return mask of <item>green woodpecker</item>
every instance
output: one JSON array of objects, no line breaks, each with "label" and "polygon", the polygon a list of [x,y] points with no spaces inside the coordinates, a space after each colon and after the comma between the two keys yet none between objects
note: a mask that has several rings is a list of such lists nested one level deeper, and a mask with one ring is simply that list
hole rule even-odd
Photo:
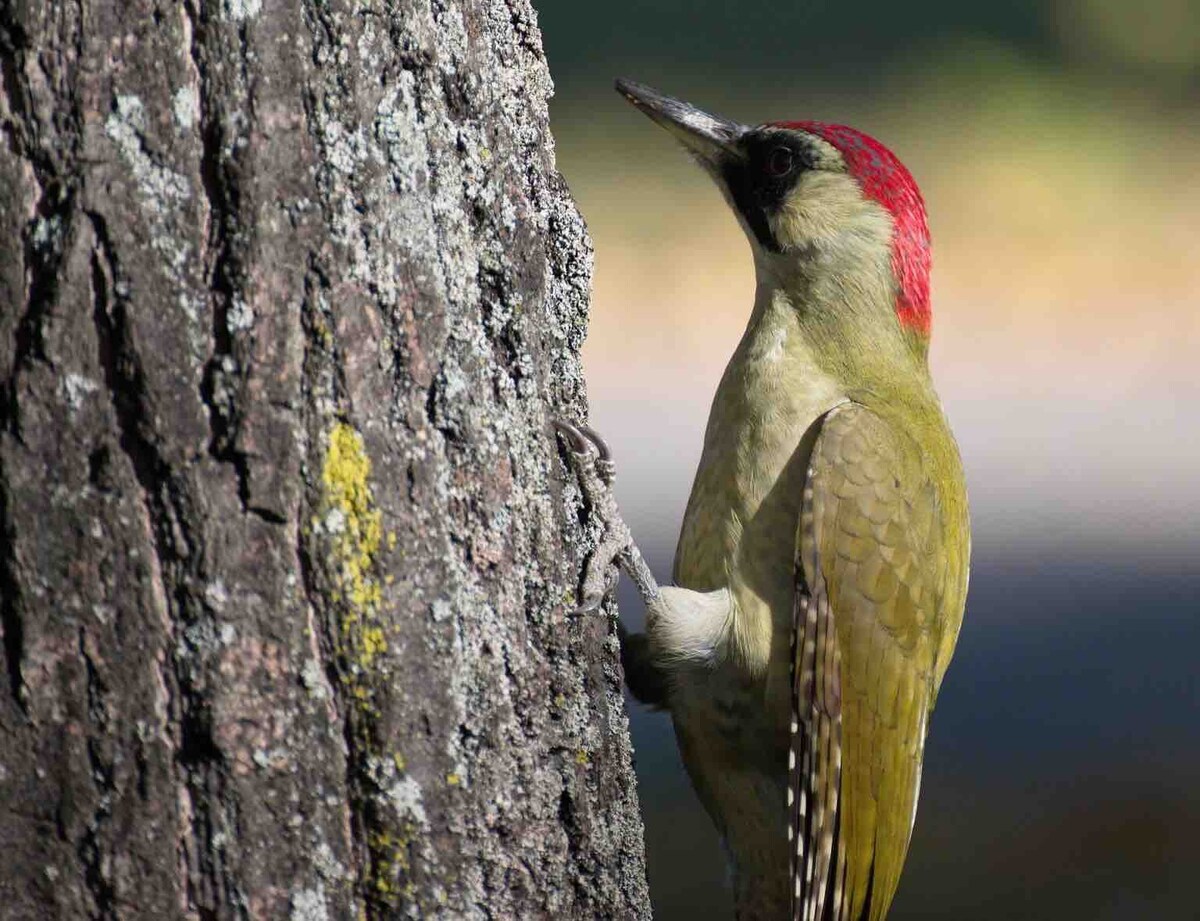
[{"label": "green woodpecker", "polygon": [[585,494],[606,529],[583,575],[584,607],[594,609],[613,584],[616,562],[634,578],[648,607],[646,634],[622,637],[627,680],[636,697],[670,709],[684,763],[731,856],[737,918],[834,921],[884,918],[894,897],[913,827],[928,720],[960,630],[968,579],[969,523],[961,461],[928,370],[930,244],[923,200],[908,170],[879,142],[849,127],[808,121],[741,126],[629,81],[616,86],[629,101],[676,137],[718,185],[746,233],[753,255],[757,283],[751,317],[716,392],[675,559],[673,587],[657,587],[612,499],[610,454],[593,431],[559,421]]}]

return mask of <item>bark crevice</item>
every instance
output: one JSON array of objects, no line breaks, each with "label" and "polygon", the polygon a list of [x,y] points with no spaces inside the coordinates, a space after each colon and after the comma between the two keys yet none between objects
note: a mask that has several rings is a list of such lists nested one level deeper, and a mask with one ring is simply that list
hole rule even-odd
[{"label": "bark crevice", "polygon": [[0,605],[0,628],[3,632],[3,644],[8,690],[20,714],[27,720],[31,718],[26,696],[27,692],[23,676],[24,642],[24,624],[20,609],[22,580],[18,578],[14,536],[14,525],[9,510],[7,491],[2,487],[5,481],[3,455],[0,453],[0,545]]},{"label": "bark crevice", "polygon": [[244,92],[247,81],[246,56],[250,51],[245,26],[238,26],[235,49],[223,48],[211,5],[200,12],[189,2],[182,5],[188,25],[188,55],[196,77],[199,112],[199,176],[206,227],[201,257],[211,318],[209,357],[204,366],[200,396],[207,409],[210,433],[208,451],[215,460],[229,467],[234,475],[242,510],[273,524],[286,524],[287,516],[253,501],[251,489],[250,453],[240,448],[247,377],[246,345],[234,333],[246,323],[247,275],[245,256],[253,247],[253,227],[245,225],[246,210],[243,204],[242,169],[237,162],[237,130],[228,130],[222,99],[229,91],[213,74],[207,58],[225,53],[225,71],[235,71],[235,80],[246,99],[248,111],[237,116],[254,125],[253,96]]},{"label": "bark crevice", "polygon": [[211,688],[203,649],[188,638],[214,631],[198,592],[206,584],[201,512],[182,476],[177,474],[160,451],[150,393],[128,313],[127,288],[105,218],[97,212],[87,213],[94,236],[91,263],[93,314],[99,362],[119,435],[118,442],[129,463],[140,489],[139,500],[151,525],[151,546],[173,629],[167,654],[171,667],[165,678],[172,719],[176,727],[173,758],[179,784],[188,805],[190,839],[183,840],[184,887],[195,910],[218,917],[221,905],[244,917],[233,879],[226,873],[221,828],[229,825],[224,814],[234,806],[225,797],[226,758],[213,734]]},{"label": "bark crevice", "polygon": [[116,921],[116,894],[106,867],[102,845],[103,826],[111,819],[113,793],[115,789],[113,758],[102,750],[109,730],[105,700],[106,690],[95,663],[88,649],[87,629],[81,627],[78,632],[78,651],[84,665],[87,701],[87,716],[94,730],[87,742],[87,759],[95,791],[95,805],[82,838],[77,847],[77,854],[83,868],[83,877],[92,902],[91,917],[102,921]]},{"label": "bark crevice", "polygon": [[[13,157],[27,162],[35,188],[30,190],[34,213],[21,232],[22,297],[20,303],[8,305],[16,319],[13,325],[13,345],[6,377],[0,383],[0,433],[6,432],[19,442],[22,438],[20,391],[22,377],[31,362],[49,363],[43,327],[56,298],[66,243],[72,232],[74,198],[67,183],[59,178],[56,159],[37,138],[38,125],[24,71],[29,44],[24,29],[6,11],[0,11],[0,88],[8,109],[16,117],[2,127]],[[0,616],[8,687],[19,712],[27,719],[32,719],[23,671],[25,654],[25,626],[21,612],[23,579],[18,568],[15,533],[17,525],[10,509],[4,453],[0,451],[0,529],[4,537],[0,551]],[[9,253],[17,249],[14,241],[8,240]]]}]

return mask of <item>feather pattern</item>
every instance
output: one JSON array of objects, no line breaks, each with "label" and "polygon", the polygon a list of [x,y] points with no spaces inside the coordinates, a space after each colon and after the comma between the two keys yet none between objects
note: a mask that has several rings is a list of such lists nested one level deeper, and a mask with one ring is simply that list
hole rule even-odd
[{"label": "feather pattern", "polygon": [[[792,916],[797,921],[824,921],[828,907],[836,916],[841,902],[840,881],[844,876],[844,848],[837,833],[842,760],[840,652],[833,615],[820,571],[819,552],[815,540],[797,540],[796,626],[793,657],[793,705],[789,762],[789,799],[797,805],[790,815]],[[810,473],[805,486],[800,525],[801,535],[813,532],[813,501],[814,478]],[[810,592],[803,578],[806,571],[816,573],[815,590]]]},{"label": "feather pattern", "polygon": [[917,445],[874,412],[852,402],[831,410],[823,419],[805,481],[796,545],[796,582],[792,669],[792,712],[788,783],[792,921],[878,921],[884,917],[896,888],[912,828],[928,714],[939,678],[945,609],[960,611],[965,585],[965,562],[954,552],[945,554],[945,519],[965,516],[965,507],[938,493]]}]

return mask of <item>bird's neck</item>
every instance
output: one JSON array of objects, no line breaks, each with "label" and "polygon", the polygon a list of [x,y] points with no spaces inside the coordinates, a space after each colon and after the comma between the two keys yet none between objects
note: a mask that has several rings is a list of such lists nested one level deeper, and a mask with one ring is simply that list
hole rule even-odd
[{"label": "bird's neck", "polygon": [[833,379],[852,398],[858,393],[891,392],[900,383],[906,381],[923,390],[930,387],[924,340],[914,340],[912,331],[903,327],[896,314],[896,289],[889,253],[885,247],[846,244],[781,255],[755,251],[756,298],[744,340],[761,336],[783,322],[794,322],[794,334],[788,335],[788,361],[812,368],[808,373]]}]

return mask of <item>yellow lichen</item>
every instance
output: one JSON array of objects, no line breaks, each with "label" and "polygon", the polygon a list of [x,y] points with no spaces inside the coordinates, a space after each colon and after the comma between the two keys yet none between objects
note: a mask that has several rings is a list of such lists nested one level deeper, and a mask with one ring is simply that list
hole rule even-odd
[{"label": "yellow lichen", "polygon": [[461,784],[461,777],[456,773],[450,773],[446,775],[446,781],[449,786],[457,786]]},{"label": "yellow lichen", "polygon": [[313,327],[324,347],[329,348],[332,344],[333,339],[332,333],[322,317],[318,314],[313,317]]},{"label": "yellow lichen", "polygon": [[412,880],[403,879],[411,868],[409,849],[416,830],[412,823],[405,822],[394,833],[384,830],[371,831],[366,838],[371,859],[367,879],[373,897],[381,907],[393,909],[403,900],[410,900],[416,895]]},{"label": "yellow lichen", "polygon": [[324,524],[330,535],[339,588],[331,597],[335,603],[348,605],[341,619],[343,634],[359,633],[358,642],[346,644],[357,648],[357,665],[368,668],[388,646],[381,627],[370,625],[376,618],[382,598],[381,584],[375,572],[376,561],[383,539],[382,515],[375,506],[370,484],[371,463],[360,434],[347,422],[337,422],[330,432],[322,475],[325,503],[328,512]]},{"label": "yellow lichen", "polygon": [[362,633],[363,651],[365,657],[370,660],[387,649],[387,644],[383,629],[373,626],[365,628]]}]

